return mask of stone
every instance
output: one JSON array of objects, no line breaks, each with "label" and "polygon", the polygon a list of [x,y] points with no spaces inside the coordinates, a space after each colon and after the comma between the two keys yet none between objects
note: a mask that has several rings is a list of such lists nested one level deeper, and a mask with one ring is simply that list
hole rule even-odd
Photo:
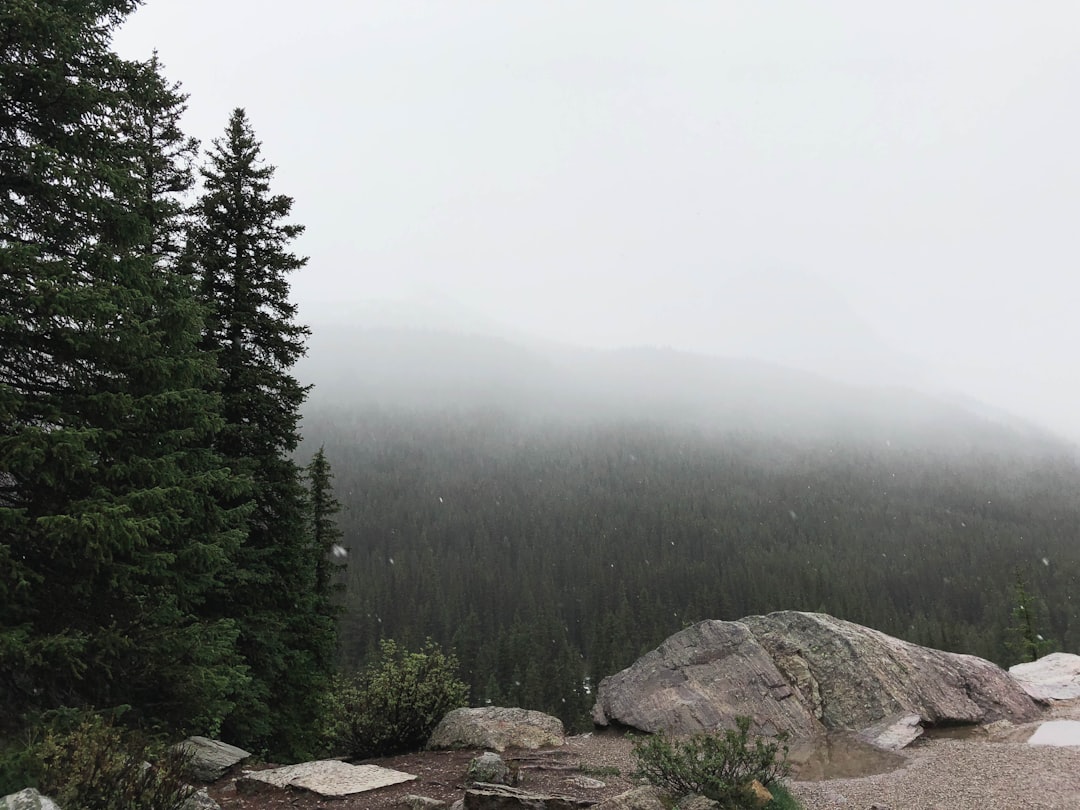
[{"label": "stone", "polygon": [[718,802],[701,795],[694,794],[682,797],[675,805],[676,810],[717,810],[721,806]]},{"label": "stone", "polygon": [[181,806],[179,810],[220,810],[220,805],[213,799],[209,795],[207,788],[203,787],[192,793],[184,802]]},{"label": "stone", "polygon": [[748,789],[751,795],[751,799],[757,807],[764,807],[770,803],[773,799],[773,795],[760,781],[755,779],[749,784]]},{"label": "stone", "polygon": [[570,787],[583,790],[597,790],[605,788],[607,786],[605,782],[585,776],[574,776],[566,779],[565,784]]},{"label": "stone", "polygon": [[825,731],[818,719],[811,713],[764,648],[743,623],[712,620],[700,622],[677,633],[624,670],[600,681],[592,717],[597,726],[616,724],[651,733],[664,732],[677,735],[734,728],[736,716],[750,716],[756,733],[774,734],[784,731],[794,737],[813,737]]},{"label": "stone", "polygon": [[464,810],[580,810],[597,805],[594,800],[578,799],[573,797],[534,793],[507,786],[478,784],[466,790],[464,800]]},{"label": "stone", "polygon": [[468,765],[467,774],[467,781],[474,783],[484,783],[506,785],[511,785],[515,782],[512,778],[510,769],[498,754],[491,752],[486,752],[472,759]]},{"label": "stone", "polygon": [[428,749],[455,749],[466,748],[489,749],[500,752],[510,748],[536,749],[545,746],[562,746],[565,739],[563,724],[559,719],[541,712],[516,708],[483,707],[455,709],[444,716],[429,738]]},{"label": "stone", "polygon": [[974,656],[940,651],[906,642],[866,627],[823,614],[787,611],[745,618],[740,620],[767,651],[788,680],[796,683],[809,672],[814,681],[814,690],[799,689],[803,701],[828,729],[864,729],[896,715],[915,714],[924,725],[989,723],[1001,719],[1024,723],[1038,717],[1039,708],[1006,672],[991,662]]},{"label": "stone", "polygon": [[665,802],[665,794],[657,788],[652,786],[645,786],[636,788],[624,793],[601,802],[594,806],[593,810],[668,810],[670,805]]},{"label": "stone", "polygon": [[246,793],[257,791],[257,782],[278,788],[299,787],[326,797],[348,796],[416,779],[415,775],[373,765],[353,765],[337,760],[321,760],[301,763],[268,770],[245,771],[242,779],[237,780],[237,790]]},{"label": "stone", "polygon": [[13,794],[0,798],[0,810],[60,810],[59,806],[50,798],[41,794],[35,788],[28,788]]},{"label": "stone", "polygon": [[213,782],[225,775],[229,770],[251,756],[249,752],[226,743],[199,736],[193,736],[173,747],[187,754],[190,758],[187,768],[190,778],[206,783]]},{"label": "stone", "polygon": [[400,806],[410,808],[410,810],[433,810],[436,808],[443,808],[447,806],[446,802],[441,800],[414,794],[408,794],[400,799],[398,803]]},{"label": "stone", "polygon": [[1065,653],[1052,653],[1033,662],[1023,663],[1010,667],[1009,674],[1029,696],[1039,701],[1064,700],[1074,699],[1080,697],[1080,655]]},{"label": "stone", "polygon": [[885,749],[895,751],[904,748],[922,735],[924,731],[920,717],[916,714],[904,714],[887,718],[861,731],[859,736],[871,744]]}]

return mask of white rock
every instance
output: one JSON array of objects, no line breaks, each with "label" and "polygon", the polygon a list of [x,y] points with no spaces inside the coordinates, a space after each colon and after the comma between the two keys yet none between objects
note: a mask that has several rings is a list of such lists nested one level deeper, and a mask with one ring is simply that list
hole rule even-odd
[{"label": "white rock", "polygon": [[1043,701],[1050,700],[1066,700],[1080,697],[1080,655],[1065,653],[1052,653],[1034,662],[1018,664],[1010,667],[1009,673],[1032,698]]}]

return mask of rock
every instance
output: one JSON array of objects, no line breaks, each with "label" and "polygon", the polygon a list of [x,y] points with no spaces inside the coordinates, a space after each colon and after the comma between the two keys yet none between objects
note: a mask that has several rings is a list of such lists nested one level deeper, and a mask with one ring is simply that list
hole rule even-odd
[{"label": "rock", "polygon": [[236,782],[238,793],[259,792],[258,782],[278,788],[297,787],[328,797],[348,796],[415,779],[414,775],[370,764],[353,765],[337,760],[322,760],[301,763],[268,770],[247,771]]},{"label": "rock", "polygon": [[1080,656],[1068,653],[1052,653],[1033,662],[1023,663],[1010,667],[1009,673],[1027,694],[1038,701],[1067,700],[1080,697]]},{"label": "rock", "polygon": [[50,798],[41,794],[35,788],[28,788],[13,794],[0,798],[0,810],[60,810],[59,806]]},{"label": "rock", "polygon": [[464,799],[462,798],[457,800],[450,806],[450,810],[464,810]]},{"label": "rock", "polygon": [[250,752],[222,742],[199,736],[193,736],[173,747],[191,756],[187,771],[191,778],[207,783],[216,781],[233,767],[251,756]]},{"label": "rock", "polygon": [[486,752],[472,759],[468,765],[467,774],[467,781],[474,783],[484,783],[504,785],[510,785],[514,783],[510,769],[498,754],[491,752]]},{"label": "rock", "polygon": [[676,810],[716,810],[721,806],[718,802],[701,795],[695,795],[683,796],[675,805]]},{"label": "rock", "polygon": [[442,808],[447,806],[444,801],[428,797],[413,794],[409,794],[401,798],[398,804],[403,807],[407,807],[411,810],[434,810],[434,808]]},{"label": "rock", "polygon": [[740,715],[750,716],[758,733],[786,732],[795,737],[813,737],[825,731],[775,664],[768,653],[743,623],[707,620],[680,631],[626,669],[601,681],[592,715],[594,723],[603,726],[615,723],[643,731],[684,734],[735,727],[735,718]]},{"label": "rock", "polygon": [[480,708],[464,708],[451,711],[442,719],[429,738],[428,748],[435,749],[478,748],[503,751],[510,747],[534,749],[544,746],[561,746],[565,738],[563,725],[559,719],[541,712],[516,708],[484,707]]},{"label": "rock", "polygon": [[750,784],[748,788],[753,801],[757,807],[763,807],[770,803],[773,799],[772,793],[759,781],[755,779]]},{"label": "rock", "polygon": [[922,735],[924,730],[922,726],[920,717],[916,714],[908,714],[887,718],[861,731],[858,735],[873,745],[889,750],[897,751],[905,747]]},{"label": "rock", "polygon": [[213,799],[209,795],[207,788],[203,787],[191,794],[180,807],[180,810],[220,810],[220,805]]},{"label": "rock", "polygon": [[574,776],[566,779],[564,783],[571,787],[583,790],[596,790],[605,788],[607,785],[602,781],[588,777],[582,776]]},{"label": "rock", "polygon": [[802,699],[829,729],[864,729],[894,715],[917,714],[924,724],[988,723],[1001,719],[1023,722],[1035,719],[1039,708],[1005,671],[986,660],[974,656],[945,652],[915,645],[863,626],[822,614],[787,611],[761,616],[751,616],[741,620],[790,680],[797,683],[808,671],[814,682],[813,690],[799,689]]},{"label": "rock", "polygon": [[593,810],[668,810],[669,804],[664,801],[665,794],[657,788],[650,786],[646,786],[634,789],[606,800],[594,806]]},{"label": "rock", "polygon": [[478,784],[465,791],[464,810],[578,810],[596,805],[596,801],[564,796],[532,793],[512,787],[497,785],[484,785]]}]

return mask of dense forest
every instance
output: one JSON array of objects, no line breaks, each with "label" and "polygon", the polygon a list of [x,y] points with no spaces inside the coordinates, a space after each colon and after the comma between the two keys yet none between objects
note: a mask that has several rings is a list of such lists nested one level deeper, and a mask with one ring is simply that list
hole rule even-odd
[{"label": "dense forest", "polygon": [[1080,467],[1070,448],[1050,442],[1033,445],[1005,429],[978,433],[984,441],[937,444],[900,429],[892,440],[806,437],[651,420],[530,419],[490,409],[418,410],[326,406],[309,409],[304,427],[308,440],[327,445],[344,509],[340,522],[350,553],[342,642],[346,662],[363,662],[381,636],[418,644],[427,636],[458,651],[477,702],[520,704],[551,711],[577,727],[591,704],[589,685],[625,666],[674,631],[704,618],[732,619],[782,608],[824,611],[926,645],[976,654],[1006,664],[1018,661],[1014,631],[1017,582],[1024,583],[1040,634],[1069,650],[1080,648],[1080,622],[1073,596],[1079,583]]},{"label": "dense forest", "polygon": [[122,59],[109,47],[113,31],[138,4],[129,0],[0,3],[0,745],[51,718],[95,712],[152,733],[220,733],[242,746],[289,755],[310,749],[317,703],[335,666],[336,632],[324,512],[333,501],[318,496],[327,471],[294,460],[301,406],[309,389],[291,373],[309,334],[297,321],[287,276],[306,262],[289,248],[303,228],[289,220],[293,199],[270,191],[273,174],[243,108],[235,108],[222,134],[205,151],[179,128],[186,97],[153,55],[139,62]]}]

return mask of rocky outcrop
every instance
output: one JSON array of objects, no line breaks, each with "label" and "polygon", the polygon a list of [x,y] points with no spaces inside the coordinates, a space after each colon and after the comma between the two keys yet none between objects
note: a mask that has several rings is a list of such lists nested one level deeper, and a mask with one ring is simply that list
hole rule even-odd
[{"label": "rocky outcrop", "polygon": [[428,749],[482,748],[502,751],[511,748],[535,749],[545,746],[561,746],[565,739],[564,727],[559,719],[541,712],[516,708],[484,707],[480,708],[464,708],[451,711],[442,719],[429,738]]},{"label": "rocky outcrop", "polygon": [[251,756],[249,752],[225,743],[200,736],[194,736],[174,746],[190,757],[187,770],[191,778],[207,783],[216,781],[233,767]]},{"label": "rocky outcrop", "polygon": [[50,798],[41,794],[35,789],[29,788],[0,798],[0,810],[60,810],[57,804]]},{"label": "rocky outcrop", "polygon": [[464,804],[465,810],[583,810],[598,804],[594,801],[570,797],[535,793],[501,785],[477,785],[465,791]]},{"label": "rocky outcrop", "polygon": [[1017,664],[1009,668],[1009,674],[1031,697],[1039,701],[1066,700],[1080,697],[1080,656],[1067,653],[1052,653],[1033,662]]},{"label": "rocky outcrop", "polygon": [[784,673],[793,680],[807,671],[816,686],[817,697],[800,690],[804,701],[829,729],[863,729],[895,715],[916,714],[924,725],[989,723],[1004,718],[1018,723],[1036,718],[1037,706],[1000,667],[981,658],[931,649],[906,642],[872,629],[823,614],[786,611],[742,620]]},{"label": "rocky outcrop", "polygon": [[672,636],[629,667],[601,681],[592,720],[600,726],[616,724],[648,732],[689,733],[733,726],[736,715],[751,715],[757,728],[771,734],[786,732],[795,737],[815,736],[824,730],[747,627],[739,622],[703,621]]},{"label": "rocky outcrop", "polygon": [[745,618],[737,622],[705,621],[677,633],[623,671],[600,682],[592,719],[599,725],[618,724],[649,732],[688,733],[734,727],[737,715],[750,716],[756,733],[769,734],[784,731],[796,739],[816,736],[827,730],[862,730],[874,727],[880,733],[900,719],[915,733],[913,726],[965,723],[987,723],[1002,719],[1021,723],[1035,718],[1038,707],[1000,667],[979,658],[920,647],[862,626],[821,614],[788,611]]}]

